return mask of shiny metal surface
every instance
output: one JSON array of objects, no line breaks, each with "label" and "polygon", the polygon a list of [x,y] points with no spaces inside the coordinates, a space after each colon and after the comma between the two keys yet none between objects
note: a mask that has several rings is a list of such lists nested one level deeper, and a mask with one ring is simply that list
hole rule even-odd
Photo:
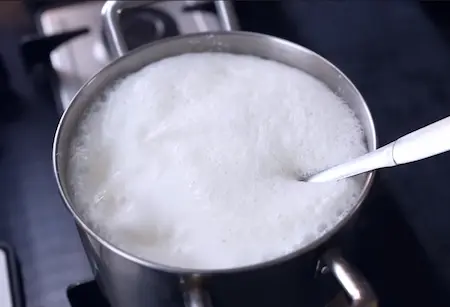
[{"label": "shiny metal surface", "polygon": [[339,165],[314,175],[305,180],[309,182],[323,182],[343,179],[378,169],[389,167],[421,160],[450,150],[450,116],[410,133],[376,150],[355,159]]},{"label": "shiny metal surface", "polygon": [[198,276],[193,276],[185,278],[181,278],[181,283],[183,294],[183,298],[185,306],[192,307],[213,307],[212,302],[210,297],[208,293],[204,290],[202,285],[203,281],[202,277]]},{"label": "shiny metal surface", "polygon": [[[129,51],[119,27],[119,19],[121,10],[146,6],[159,2],[169,2],[168,0],[152,1],[122,1],[113,0],[109,1],[106,1],[102,9],[102,14],[105,25],[108,30],[106,33],[108,42],[110,43],[114,57],[118,57],[124,55]],[[237,20],[232,3],[229,1],[214,1],[220,22],[223,30],[230,31],[239,29],[238,28]]]},{"label": "shiny metal surface", "polygon": [[378,305],[375,294],[363,276],[358,273],[336,250],[329,250],[322,256],[326,266],[342,286],[351,301],[350,307],[377,307]]},{"label": "shiny metal surface", "polygon": [[[362,123],[365,133],[369,150],[375,150],[377,145],[375,130],[372,118],[365,101],[351,82],[335,67],[325,59],[305,48],[287,41],[267,35],[245,32],[217,32],[180,36],[166,39],[137,49],[119,58],[102,70],[82,87],[62,117],[56,133],[53,150],[54,169],[61,195],[67,207],[74,216],[85,239],[84,244],[89,257],[95,264],[94,268],[103,290],[114,307],[145,306],[152,300],[154,306],[162,306],[163,297],[158,299],[149,293],[149,284],[157,291],[162,292],[161,285],[163,279],[167,285],[178,284],[166,291],[179,291],[180,278],[193,277],[209,278],[236,273],[252,272],[268,268],[275,264],[281,264],[296,258],[304,259],[305,266],[314,270],[313,260],[316,247],[324,243],[348,222],[363,202],[372,184],[374,174],[370,172],[365,179],[363,191],[352,211],[333,229],[309,245],[295,252],[271,261],[248,266],[229,269],[207,270],[193,270],[188,268],[172,267],[144,260],[129,254],[106,241],[93,231],[92,225],[85,221],[72,201],[69,189],[68,191],[66,166],[69,144],[82,114],[105,89],[116,80],[136,71],[149,64],[165,58],[191,52],[227,52],[239,54],[249,54],[277,61],[302,70],[321,80],[348,103]],[[198,300],[192,300],[200,307]],[[154,283],[156,277],[160,282]]]},{"label": "shiny metal surface", "polygon": [[222,25],[224,30],[229,31],[235,31],[240,29],[234,8],[231,1],[224,0],[220,0],[214,2]]}]

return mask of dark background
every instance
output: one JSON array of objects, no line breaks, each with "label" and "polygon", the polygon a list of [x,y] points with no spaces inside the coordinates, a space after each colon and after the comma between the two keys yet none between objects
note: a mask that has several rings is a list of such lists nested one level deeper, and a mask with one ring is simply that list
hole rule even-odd
[{"label": "dark background", "polygon": [[[285,1],[248,1],[236,3],[242,29],[271,34],[289,39],[316,51],[338,66],[358,87],[369,105],[374,117],[381,146],[406,133],[450,114],[450,32],[446,19],[450,12],[450,4],[444,2],[388,1]],[[51,150],[52,140],[59,116],[50,97],[45,95],[26,71],[20,56],[20,41],[23,34],[33,31],[32,22],[20,1],[0,1],[0,53],[10,74],[12,85],[20,101],[0,96],[0,239],[13,245],[21,263],[28,306],[37,307],[67,306],[64,289],[71,283],[91,278],[72,220],[62,205],[58,195],[51,168]],[[450,154],[444,154],[438,157],[401,167],[380,172],[380,179],[396,201],[394,210],[403,216],[423,249],[424,258],[406,254],[390,256],[388,249],[379,260],[387,263],[392,259],[388,266],[392,271],[408,272],[408,266],[420,266],[419,270],[431,270],[443,286],[450,290]],[[392,218],[380,216],[378,220],[384,236],[388,239],[392,234],[382,227]],[[422,279],[423,286],[432,282]],[[421,259],[411,263],[408,258]]]}]

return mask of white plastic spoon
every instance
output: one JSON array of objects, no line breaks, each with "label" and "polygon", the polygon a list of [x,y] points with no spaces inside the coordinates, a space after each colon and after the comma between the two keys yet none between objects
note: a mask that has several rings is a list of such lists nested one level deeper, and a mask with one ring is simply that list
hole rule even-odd
[{"label": "white plastic spoon", "polygon": [[324,182],[343,179],[382,168],[404,164],[424,159],[450,150],[450,116],[410,133],[402,137],[391,143],[348,162],[336,166],[316,174],[303,181],[309,182]]}]

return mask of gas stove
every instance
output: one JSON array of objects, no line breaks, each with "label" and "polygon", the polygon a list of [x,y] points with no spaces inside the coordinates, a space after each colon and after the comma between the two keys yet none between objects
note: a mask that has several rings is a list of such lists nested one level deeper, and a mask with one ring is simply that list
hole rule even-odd
[{"label": "gas stove", "polygon": [[[376,196],[371,203],[367,203],[368,219],[359,221],[358,239],[352,247],[344,248],[343,252],[348,260],[361,270],[363,274],[371,283],[380,299],[380,306],[442,306],[439,296],[436,292],[435,276],[430,273],[424,253],[398,209],[397,201],[383,187],[374,192]],[[42,35],[56,39],[45,48],[53,50],[49,62],[55,75],[50,85],[61,112],[68,107],[73,96],[83,84],[100,69],[115,59],[117,55],[103,28],[102,8],[105,2],[95,1],[86,1],[47,9],[36,17],[38,29]],[[120,15],[120,25],[127,49],[132,50],[144,44],[163,38],[188,33],[222,30],[236,23],[233,6],[217,7],[217,3],[209,1],[123,1],[130,4]],[[43,271],[47,279],[30,291],[30,283],[24,283],[28,289],[28,299],[32,306],[50,306],[95,307],[105,307],[109,305],[93,280],[83,281],[85,274],[75,274],[85,268],[73,260],[79,258],[82,253],[80,247],[68,249],[76,251],[76,257],[71,258],[64,254],[58,255],[46,246],[50,253],[37,258],[34,253],[31,263],[24,267],[33,274],[35,270]],[[333,280],[324,275],[324,282],[329,284],[329,289],[316,295],[322,302],[304,306],[321,306],[338,307],[347,306],[346,299]],[[236,299],[251,303],[259,293],[250,293]],[[61,225],[54,233],[65,241],[70,241],[68,234],[61,235]],[[38,300],[29,293],[35,294],[42,290],[45,294],[46,300]],[[295,302],[284,302],[281,296],[279,305],[288,306],[300,306]],[[28,53],[36,56],[36,48],[31,48],[29,44]],[[66,287],[68,301],[58,299],[64,295]],[[235,306],[226,302],[226,298],[219,306]],[[271,15],[263,15],[267,18],[259,18],[266,21]],[[43,266],[35,263],[48,261]],[[28,64],[32,66],[34,60],[29,60]],[[49,212],[55,212],[54,208],[50,207]],[[241,2],[234,5],[238,9]],[[60,275],[71,276],[64,279]],[[47,272],[41,268],[50,268]],[[32,245],[26,241],[24,245]],[[53,262],[60,265],[54,267]],[[62,257],[68,262],[61,261]],[[130,3],[135,3],[134,8]],[[44,210],[40,207],[39,212]]]},{"label": "gas stove", "polygon": [[[61,111],[68,107],[72,98],[82,85],[97,72],[117,57],[114,46],[105,34],[104,25],[105,14],[101,15],[105,1],[88,1],[49,9],[41,13],[38,19],[38,25],[43,35],[50,36],[68,32],[88,30],[60,46],[51,53],[50,60],[57,77],[52,86]],[[182,1],[117,1],[111,2],[120,13],[118,23],[123,37],[126,50],[131,50],[148,43],[164,38],[191,33],[225,30],[231,28],[237,29],[237,22],[232,2],[218,1],[200,1],[186,0]]]}]

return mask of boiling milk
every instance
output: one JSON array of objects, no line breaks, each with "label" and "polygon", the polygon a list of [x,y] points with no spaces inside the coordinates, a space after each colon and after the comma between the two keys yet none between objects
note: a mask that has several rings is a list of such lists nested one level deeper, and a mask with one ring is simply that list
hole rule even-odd
[{"label": "boiling milk", "polygon": [[72,154],[69,164],[72,199],[95,230],[112,243],[133,254],[158,263],[186,268],[213,269],[243,266],[275,258],[307,245],[341,220],[360,194],[361,184],[352,179],[323,184],[298,183],[297,177],[315,172],[363,154],[367,151],[361,126],[350,108],[321,82],[307,74],[279,63],[250,56],[215,53],[178,55],[152,64],[118,82],[87,113],[72,144]]}]

